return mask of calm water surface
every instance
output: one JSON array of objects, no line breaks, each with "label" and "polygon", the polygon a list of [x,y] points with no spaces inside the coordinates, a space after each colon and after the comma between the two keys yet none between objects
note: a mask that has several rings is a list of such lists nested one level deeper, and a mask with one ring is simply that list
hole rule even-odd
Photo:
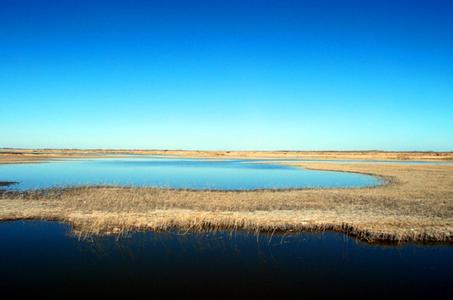
[{"label": "calm water surface", "polygon": [[56,161],[44,163],[0,165],[0,181],[15,181],[19,183],[8,188],[21,190],[62,186],[85,185],[97,185],[101,184],[131,186],[147,186],[176,188],[233,190],[246,189],[283,188],[336,187],[361,187],[379,184],[378,180],[371,176],[340,172],[316,171],[287,166],[255,163],[245,160],[236,160],[214,161],[195,159],[163,158],[152,158],[137,157],[133,158],[110,158]]},{"label": "calm water surface", "polygon": [[286,298],[308,298],[315,297],[337,298],[344,296],[351,298],[399,298],[451,299],[453,295],[453,246],[376,246],[359,243],[341,234],[329,233],[320,234],[260,235],[238,232],[233,234],[225,232],[194,234],[166,233],[135,233],[122,238],[106,237],[81,241],[71,236],[69,226],[53,222],[17,221],[0,223],[0,288],[2,299],[15,298],[26,296],[36,299],[37,295],[44,294],[62,298],[100,295],[107,297],[147,298],[176,296],[194,298],[205,297],[214,298],[237,297]]}]

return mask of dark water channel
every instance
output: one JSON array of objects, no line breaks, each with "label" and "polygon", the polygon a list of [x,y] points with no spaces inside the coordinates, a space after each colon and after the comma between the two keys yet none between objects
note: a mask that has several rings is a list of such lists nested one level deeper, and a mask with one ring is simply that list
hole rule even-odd
[{"label": "dark water channel", "polygon": [[84,297],[96,297],[155,298],[237,298],[302,298],[323,297],[332,299],[344,296],[351,298],[412,298],[447,299],[453,297],[453,247],[446,245],[408,245],[396,246],[368,245],[337,233],[306,233],[287,235],[267,235],[242,232],[191,233],[185,234],[175,232],[159,233],[145,232],[132,234],[120,238],[104,237],[88,240],[80,240],[71,235],[70,226],[54,222],[34,221],[0,222],[0,287],[2,299],[24,297],[35,298],[40,295],[62,298]]}]

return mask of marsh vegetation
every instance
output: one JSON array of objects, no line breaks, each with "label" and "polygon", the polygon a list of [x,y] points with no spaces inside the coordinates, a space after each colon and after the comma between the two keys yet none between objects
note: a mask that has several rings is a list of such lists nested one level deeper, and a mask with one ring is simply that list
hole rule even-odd
[{"label": "marsh vegetation", "polygon": [[370,242],[384,241],[403,242],[417,241],[422,242],[452,242],[453,236],[453,165],[418,165],[366,163],[359,164],[300,162],[278,162],[311,169],[370,174],[381,178],[386,184],[378,187],[338,189],[267,190],[249,191],[206,191],[124,187],[83,187],[20,192],[7,191],[1,194],[0,209],[0,220],[34,219],[63,221],[72,224],[76,233],[82,236],[110,234],[144,230],[185,230],[190,231],[213,230],[247,230],[255,232],[334,231],[342,232]]}]

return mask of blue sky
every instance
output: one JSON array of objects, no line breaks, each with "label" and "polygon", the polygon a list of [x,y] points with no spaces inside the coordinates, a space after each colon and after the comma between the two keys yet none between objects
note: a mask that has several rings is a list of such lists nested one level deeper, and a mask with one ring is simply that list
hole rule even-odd
[{"label": "blue sky", "polygon": [[402,150],[453,150],[453,1],[215,1],[33,1],[1,0],[0,5],[0,147],[65,148],[106,148],[288,150],[344,150],[367,149]]}]

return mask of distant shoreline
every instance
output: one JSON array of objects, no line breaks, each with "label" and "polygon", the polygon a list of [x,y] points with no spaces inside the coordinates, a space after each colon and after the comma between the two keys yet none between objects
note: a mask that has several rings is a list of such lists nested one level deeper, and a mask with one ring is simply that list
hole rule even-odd
[{"label": "distant shoreline", "polygon": [[179,150],[106,150],[102,149],[98,150],[64,149],[22,149],[4,148],[0,150],[0,164],[5,163],[37,162],[45,160],[72,158],[88,158],[105,157],[111,155],[166,155],[195,158],[225,158],[238,159],[242,158],[253,159],[308,159],[331,160],[386,160],[390,161],[394,160],[411,161],[453,161],[453,152],[444,152],[414,151],[408,152],[386,151],[213,151]]}]

